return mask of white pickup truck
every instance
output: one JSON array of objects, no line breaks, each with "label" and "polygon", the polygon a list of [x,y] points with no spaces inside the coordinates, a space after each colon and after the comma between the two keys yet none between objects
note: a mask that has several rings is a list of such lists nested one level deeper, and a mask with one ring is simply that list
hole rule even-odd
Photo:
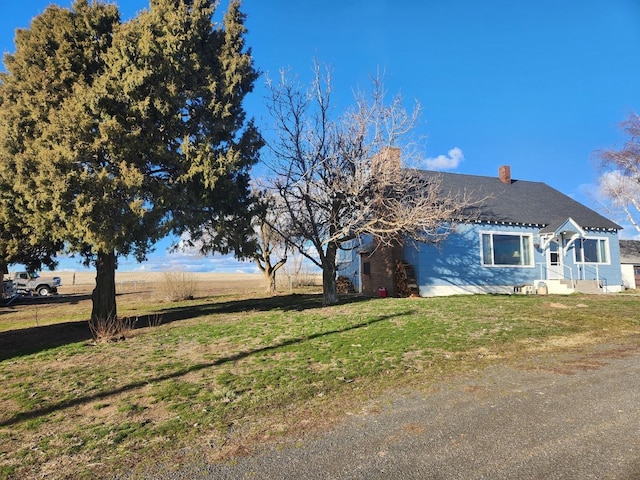
[{"label": "white pickup truck", "polygon": [[9,279],[3,278],[1,294],[0,299],[0,305],[7,305],[13,302],[17,297],[17,296],[13,282]]},{"label": "white pickup truck", "polygon": [[10,277],[15,290],[18,294],[29,295],[36,294],[42,296],[54,295],[58,293],[57,289],[61,284],[61,278],[56,276],[52,277],[42,277],[34,272],[16,272]]}]

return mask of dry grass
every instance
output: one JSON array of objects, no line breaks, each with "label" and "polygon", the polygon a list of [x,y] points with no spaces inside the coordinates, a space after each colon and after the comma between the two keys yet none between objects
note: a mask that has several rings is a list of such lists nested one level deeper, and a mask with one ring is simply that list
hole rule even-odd
[{"label": "dry grass", "polygon": [[[0,475],[12,478],[99,478],[160,460],[171,466],[188,460],[188,453],[213,461],[250,451],[256,444],[329,426],[347,412],[359,411],[385,389],[413,385],[427,385],[444,376],[472,371],[490,363],[520,360],[533,353],[547,359],[561,352],[580,352],[580,362],[570,368],[590,368],[606,358],[588,359],[586,352],[604,342],[616,342],[623,348],[638,344],[640,298],[620,296],[539,297],[535,296],[486,296],[427,299],[362,299],[350,296],[334,307],[321,307],[321,295],[296,294],[271,297],[262,294],[262,277],[241,275],[235,285],[229,276],[201,278],[195,300],[160,303],[160,284],[148,281],[129,284],[118,296],[120,314],[139,319],[162,319],[162,325],[135,329],[124,341],[98,344],[92,342],[86,323],[91,302],[85,292],[72,293],[48,304],[37,304],[40,320],[51,319],[47,326],[0,332]],[[29,321],[34,303],[2,309],[0,323],[10,323],[25,315]],[[527,368],[557,368],[557,363],[546,359]]]},{"label": "dry grass", "polygon": [[[60,296],[55,298],[34,299],[24,299],[5,308],[5,314],[0,316],[0,332],[35,327],[42,327],[60,323],[83,321],[89,320],[91,312],[90,296],[95,284],[95,273],[86,271],[78,272],[43,272],[43,275],[54,275],[62,277],[62,286],[58,289]],[[118,316],[136,318],[157,310],[156,306],[167,303],[166,288],[164,284],[165,272],[116,272],[116,284]],[[257,274],[188,273],[194,297],[202,298],[235,295],[250,295],[264,290],[263,275]]]},{"label": "dry grass", "polygon": [[[217,295],[249,293],[263,289],[263,276],[259,274],[235,273],[188,272],[188,279],[195,284],[198,291],[202,290],[202,295]],[[117,271],[115,279],[118,292],[125,293],[133,291],[140,292],[148,290],[150,286],[156,286],[164,282],[167,275],[181,274],[184,272],[121,272]],[[58,290],[63,294],[89,293],[95,285],[95,273],[88,271],[73,272],[65,271],[49,272],[43,274],[59,276],[62,280],[62,285]]]},{"label": "dry grass", "polygon": [[129,317],[117,317],[97,318],[90,319],[88,323],[90,331],[95,342],[107,342],[123,340],[128,337],[131,336],[134,329],[136,327],[137,319]]}]

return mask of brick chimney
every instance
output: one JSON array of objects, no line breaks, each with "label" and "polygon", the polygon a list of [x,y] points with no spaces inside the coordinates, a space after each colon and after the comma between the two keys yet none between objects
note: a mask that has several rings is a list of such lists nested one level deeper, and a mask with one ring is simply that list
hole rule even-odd
[{"label": "brick chimney", "polygon": [[386,171],[393,171],[399,169],[401,166],[401,152],[400,148],[387,146],[382,148],[381,151],[372,158],[372,170],[374,174]]},{"label": "brick chimney", "polygon": [[504,165],[499,167],[499,180],[504,183],[507,184],[511,184],[511,175],[510,166],[508,165]]}]

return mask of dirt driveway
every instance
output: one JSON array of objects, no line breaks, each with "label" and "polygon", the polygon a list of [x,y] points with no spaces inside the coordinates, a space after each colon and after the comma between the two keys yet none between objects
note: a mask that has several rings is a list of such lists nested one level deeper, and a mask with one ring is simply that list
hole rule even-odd
[{"label": "dirt driveway", "polygon": [[334,430],[311,438],[298,439],[287,445],[272,446],[255,455],[216,465],[203,463],[185,471],[153,475],[162,478],[219,479],[508,479],[640,479],[640,346],[636,344],[601,346],[589,353],[537,358],[515,366],[494,366],[480,373],[411,392],[396,393],[367,408],[366,412],[352,416]]}]

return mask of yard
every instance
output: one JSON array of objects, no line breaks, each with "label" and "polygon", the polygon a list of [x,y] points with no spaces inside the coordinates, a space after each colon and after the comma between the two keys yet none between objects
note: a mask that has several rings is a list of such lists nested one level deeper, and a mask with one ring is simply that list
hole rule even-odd
[{"label": "yard", "polygon": [[118,341],[94,343],[86,324],[91,302],[80,287],[52,303],[30,303],[0,309],[0,478],[95,478],[119,471],[140,471],[157,462],[176,467],[186,462],[226,460],[251,451],[259,443],[274,442],[330,427],[350,412],[375,407],[375,399],[387,389],[408,388],[428,389],[430,384],[456,374],[470,373],[496,362],[521,362],[533,355],[587,349],[603,342],[637,345],[640,338],[640,295],[510,296],[464,296],[426,299],[369,299],[346,296],[338,306],[321,307],[322,297],[315,291],[301,291],[267,298],[260,293],[260,281],[249,287],[246,282],[226,291],[201,289],[192,301],[164,302],[157,297],[157,283],[123,285],[118,300],[120,314],[138,320],[138,326]]}]

